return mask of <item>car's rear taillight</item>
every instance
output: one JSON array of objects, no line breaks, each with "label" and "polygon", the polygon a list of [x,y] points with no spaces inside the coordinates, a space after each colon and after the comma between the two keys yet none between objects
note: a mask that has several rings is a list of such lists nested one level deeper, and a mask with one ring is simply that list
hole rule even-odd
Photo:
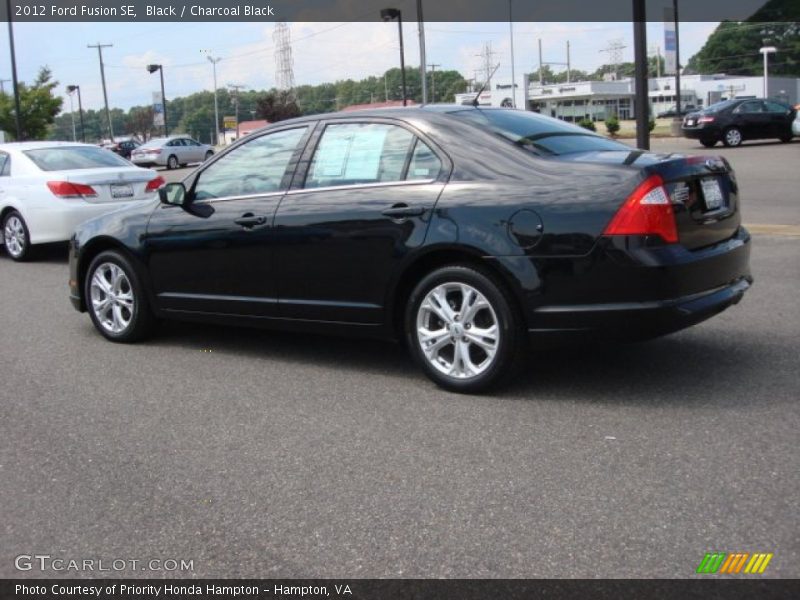
[{"label": "car's rear taillight", "polygon": [[158,176],[150,181],[146,184],[145,192],[152,192],[156,191],[166,183],[162,176]]},{"label": "car's rear taillight", "polygon": [[672,205],[662,179],[659,175],[652,175],[640,184],[628,198],[605,229],[604,235],[658,235],[667,243],[676,243],[678,239],[677,229]]},{"label": "car's rear taillight", "polygon": [[144,153],[151,154],[159,154],[161,153],[161,149],[155,148],[153,149],[147,149],[143,151]]},{"label": "car's rear taillight", "polygon": [[704,116],[699,118],[698,119],[697,123],[710,123],[714,122],[715,118],[710,116]]},{"label": "car's rear taillight", "polygon": [[85,184],[63,181],[50,181],[46,183],[48,187],[55,196],[63,198],[74,198],[97,197],[97,192],[90,186]]}]

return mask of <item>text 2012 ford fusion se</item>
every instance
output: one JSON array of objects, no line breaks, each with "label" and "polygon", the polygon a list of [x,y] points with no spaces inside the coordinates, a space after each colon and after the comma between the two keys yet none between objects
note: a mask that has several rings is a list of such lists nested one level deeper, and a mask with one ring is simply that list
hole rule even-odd
[{"label": "text 2012 ford fusion se", "polygon": [[526,344],[557,338],[647,339],[695,324],[737,303],[751,284],[748,232],[741,226],[737,183],[730,165],[721,158],[654,154],[633,149],[561,121],[522,111],[441,105],[320,115],[282,122],[254,133],[206,163],[183,182],[161,188],[159,201],[91,220],[79,228],[70,246],[71,300],[78,310],[87,311],[99,332],[112,341],[134,342],[150,332],[158,317],[403,339],[426,374],[446,389],[465,392],[481,391],[507,378],[524,359]]}]

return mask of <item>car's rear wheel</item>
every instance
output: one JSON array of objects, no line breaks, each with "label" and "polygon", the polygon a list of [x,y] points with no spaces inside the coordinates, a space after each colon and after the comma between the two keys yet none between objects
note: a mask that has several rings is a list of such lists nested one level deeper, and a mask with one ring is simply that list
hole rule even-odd
[{"label": "car's rear wheel", "polygon": [[705,147],[707,148],[711,148],[715,146],[717,142],[716,140],[701,140],[701,144]]},{"label": "car's rear wheel", "polygon": [[142,283],[129,259],[118,251],[105,251],[94,258],[88,269],[85,282],[85,300],[92,322],[101,334],[111,341],[128,343],[137,341],[147,336],[152,330],[155,319],[150,309]]},{"label": "car's rear wheel", "polygon": [[177,168],[178,166],[178,160],[176,156],[172,155],[168,157],[167,166],[168,170],[173,170]]},{"label": "car's rear wheel", "polygon": [[741,145],[742,141],[742,135],[740,130],[736,127],[732,127],[727,129],[724,133],[723,138],[723,142],[725,146],[730,147],[736,147]]},{"label": "car's rear wheel", "polygon": [[21,262],[30,258],[32,253],[29,230],[23,218],[19,212],[15,211],[10,211],[6,216],[3,222],[3,238],[5,247],[8,254],[13,260]]},{"label": "car's rear wheel", "polygon": [[513,302],[502,288],[486,274],[471,266],[457,265],[437,269],[422,279],[410,296],[407,307],[405,322],[407,342],[415,359],[430,378],[441,387],[455,392],[468,393],[479,392],[502,383],[512,372],[524,349],[524,331]]}]

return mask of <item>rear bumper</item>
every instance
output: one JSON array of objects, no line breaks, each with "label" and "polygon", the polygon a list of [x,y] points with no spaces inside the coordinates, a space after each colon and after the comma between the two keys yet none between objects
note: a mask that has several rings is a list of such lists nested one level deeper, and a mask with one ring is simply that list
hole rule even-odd
[{"label": "rear bumper", "polygon": [[681,130],[685,138],[703,140],[719,140],[721,136],[720,132],[716,127],[710,128],[688,128],[682,127]]},{"label": "rear bumper", "polygon": [[699,293],[661,301],[626,303],[578,305],[555,307],[543,307],[536,312],[541,315],[546,315],[552,320],[563,321],[563,327],[531,328],[529,334],[533,343],[542,341],[542,337],[573,337],[596,338],[606,340],[633,341],[649,339],[677,331],[692,326],[718,314],[741,300],[745,292],[751,287],[753,280],[748,274],[727,285]]},{"label": "rear bumper", "polygon": [[45,208],[33,206],[24,210],[23,217],[26,221],[30,234],[32,244],[39,244],[68,241],[78,226],[82,223],[93,218],[128,207],[141,202],[142,200],[96,203],[70,199],[62,201],[53,201],[51,205]]}]

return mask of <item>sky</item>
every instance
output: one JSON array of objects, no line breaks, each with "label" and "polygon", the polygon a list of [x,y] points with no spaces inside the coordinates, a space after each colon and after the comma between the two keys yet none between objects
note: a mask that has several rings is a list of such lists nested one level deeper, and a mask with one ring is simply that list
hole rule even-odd
[{"label": "sky", "polygon": [[[51,67],[67,111],[70,103],[64,89],[69,84],[80,85],[84,109],[104,106],[97,50],[88,48],[86,44],[113,43],[113,47],[104,49],[109,106],[123,108],[152,103],[152,93],[160,89],[158,74],[150,75],[144,67],[151,63],[163,63],[167,99],[213,89],[212,67],[204,51],[222,59],[217,66],[217,85],[240,84],[249,89],[267,89],[275,85],[275,64],[272,23],[256,22],[230,23],[14,23],[14,32],[19,81],[31,81],[43,64]],[[316,84],[350,78],[357,80],[400,65],[397,23],[290,23],[295,84]],[[523,72],[533,72],[538,66],[538,39],[542,39],[544,61],[566,62],[566,41],[570,41],[572,68],[591,72],[609,59],[604,50],[611,40],[621,39],[625,45],[623,61],[633,60],[633,35],[631,23],[591,23],[514,23],[514,50],[517,82],[521,85]],[[499,68],[494,78],[495,83],[510,82],[511,74],[509,23],[436,23],[426,23],[426,62],[438,64],[437,70],[456,69],[469,79],[483,68],[480,55],[486,42],[491,42]],[[718,23],[680,23],[682,64],[698,51]],[[406,66],[419,66],[419,47],[416,22],[404,23]],[[11,79],[7,28],[0,28],[0,79]],[[663,23],[649,23],[647,33],[650,50],[663,46]],[[555,72],[564,69],[554,64]]]}]

